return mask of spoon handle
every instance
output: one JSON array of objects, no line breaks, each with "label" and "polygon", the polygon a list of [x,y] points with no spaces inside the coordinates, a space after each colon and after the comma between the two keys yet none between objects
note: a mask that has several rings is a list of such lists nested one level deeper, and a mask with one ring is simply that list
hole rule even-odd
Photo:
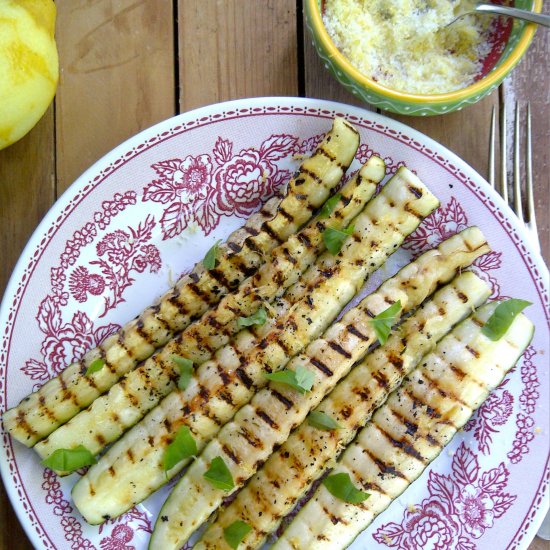
[{"label": "spoon handle", "polygon": [[475,8],[476,12],[485,13],[492,13],[517,18],[538,24],[546,27],[550,27],[550,15],[536,13],[526,10],[488,3],[478,3]]}]

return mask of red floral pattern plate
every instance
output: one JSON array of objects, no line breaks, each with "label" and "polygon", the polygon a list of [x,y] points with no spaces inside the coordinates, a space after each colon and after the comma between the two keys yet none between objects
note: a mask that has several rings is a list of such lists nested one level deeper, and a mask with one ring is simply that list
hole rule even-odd
[{"label": "red floral pattern plate", "polygon": [[[534,340],[513,371],[426,472],[354,542],[352,548],[459,549],[526,548],[548,508],[549,456],[548,365],[548,273],[540,257],[532,250],[509,209],[478,174],[446,149],[412,129],[377,114],[341,104],[300,98],[261,98],[214,105],[167,120],[125,142],[86,171],[52,208],[32,237],[19,260],[5,294],[0,313],[0,412],[5,410],[139,312],[201,258],[217,239],[223,239],[282,185],[297,166],[299,157],[312,151],[337,114],[345,116],[361,131],[361,143],[352,170],[375,153],[386,159],[388,176],[403,164],[414,170],[441,200],[441,208],[429,217],[367,285],[370,289],[410,259],[468,225],[480,225],[494,250],[476,262],[474,269],[491,285],[494,297],[516,296],[533,302],[527,313],[537,326]],[[169,488],[165,488],[122,517],[98,527],[87,526],[70,501],[70,489],[79,473],[61,480],[40,465],[37,456],[2,433],[0,464],[4,483],[20,519],[36,548],[134,550],[146,548],[152,522]]]}]

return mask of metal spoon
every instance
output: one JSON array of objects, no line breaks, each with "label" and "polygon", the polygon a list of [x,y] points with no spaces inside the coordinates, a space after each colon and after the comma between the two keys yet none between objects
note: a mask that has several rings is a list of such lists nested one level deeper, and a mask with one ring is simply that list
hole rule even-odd
[{"label": "metal spoon", "polygon": [[448,27],[464,16],[476,13],[487,13],[507,16],[535,23],[546,27],[550,27],[550,15],[536,13],[526,10],[484,2],[476,2],[473,7],[469,8],[458,16],[445,27]]}]

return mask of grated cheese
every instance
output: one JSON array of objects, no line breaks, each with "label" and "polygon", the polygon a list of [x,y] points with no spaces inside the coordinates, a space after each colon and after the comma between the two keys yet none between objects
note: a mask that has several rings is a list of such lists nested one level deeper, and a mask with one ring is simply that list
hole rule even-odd
[{"label": "grated cheese", "polygon": [[359,71],[385,86],[400,91],[425,94],[450,92],[472,83],[481,70],[481,61],[491,49],[486,36],[491,19],[486,17],[472,16],[463,17],[449,27],[445,28],[472,0],[326,0],[323,20],[327,31],[338,48]]}]

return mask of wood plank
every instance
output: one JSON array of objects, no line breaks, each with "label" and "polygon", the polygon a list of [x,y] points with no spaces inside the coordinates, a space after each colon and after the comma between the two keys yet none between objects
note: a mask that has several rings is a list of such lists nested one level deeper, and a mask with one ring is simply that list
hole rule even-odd
[{"label": "wood plank", "polygon": [[[539,29],[528,51],[519,65],[505,81],[502,86],[502,95],[506,106],[508,122],[508,134],[512,137],[515,102],[519,102],[522,113],[521,120],[524,125],[524,114],[527,102],[531,103],[532,117],[533,170],[536,205],[536,214],[542,254],[548,266],[550,262],[550,218],[549,214],[550,194],[550,180],[549,176],[550,158],[550,118],[548,114],[550,110],[550,78],[545,60],[550,57],[550,43],[546,29]],[[544,13],[550,14],[550,5],[547,1],[542,8]],[[512,158],[511,139],[508,157]]]},{"label": "wood plank", "polygon": [[[0,263],[0,301],[14,266],[31,234],[53,202],[55,195],[54,111],[51,106],[44,116],[29,134],[16,143],[0,152],[0,228],[2,259]],[[32,546],[28,540],[16,516],[0,480],[0,550],[32,550]]]},{"label": "wood plank", "polygon": [[62,192],[80,173],[112,148],[146,127],[175,114],[173,19],[172,3],[165,0],[57,0],[58,13],[57,36],[61,65],[61,79],[56,105],[58,193]]},{"label": "wood plank", "polygon": [[296,0],[271,0],[267,1],[229,0],[222,2],[215,0],[178,0],[178,11],[180,106],[181,111],[230,99],[259,96],[298,95]]}]

